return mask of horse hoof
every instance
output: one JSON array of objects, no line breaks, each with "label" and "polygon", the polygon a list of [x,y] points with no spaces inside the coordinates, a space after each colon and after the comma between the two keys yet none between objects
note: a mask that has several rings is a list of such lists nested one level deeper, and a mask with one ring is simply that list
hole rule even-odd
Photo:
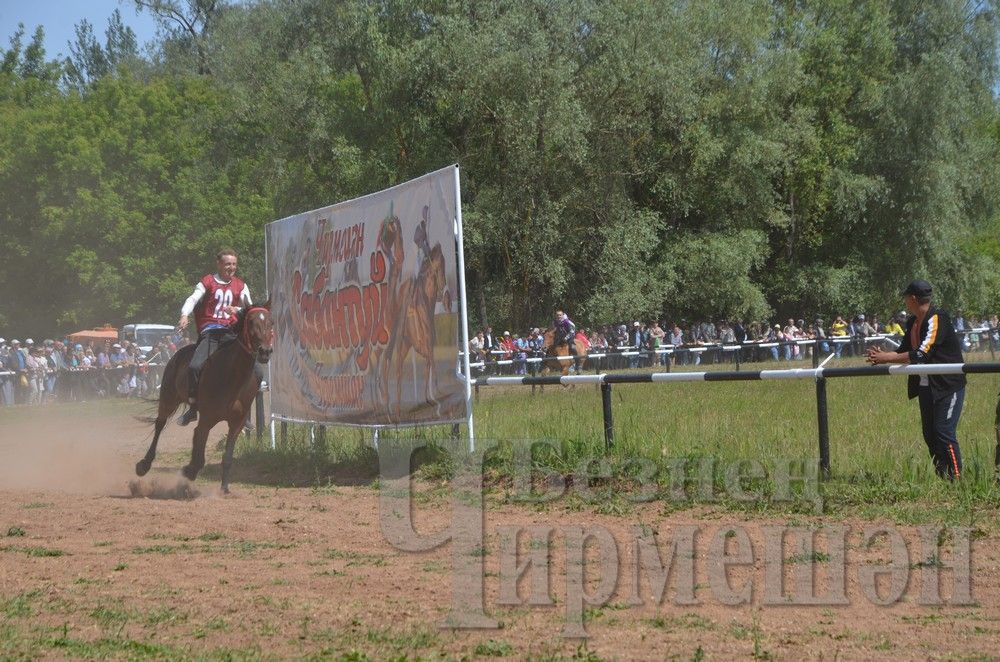
[{"label": "horse hoof", "polygon": [[228,495],[231,493],[228,485],[222,485],[221,490],[222,494],[224,495]]},{"label": "horse hoof", "polygon": [[194,481],[197,477],[198,471],[193,468],[189,465],[187,465],[182,468],[182,475],[190,481]]},{"label": "horse hoof", "polygon": [[141,477],[147,474],[151,467],[151,461],[146,461],[148,460],[144,459],[136,463],[135,469],[136,475]]}]

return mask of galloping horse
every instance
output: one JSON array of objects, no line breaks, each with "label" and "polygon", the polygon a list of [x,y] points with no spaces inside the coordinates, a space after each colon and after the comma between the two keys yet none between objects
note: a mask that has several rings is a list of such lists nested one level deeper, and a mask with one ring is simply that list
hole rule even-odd
[{"label": "galloping horse", "polygon": [[[182,469],[183,476],[193,481],[205,463],[205,448],[210,430],[220,421],[228,422],[228,432],[222,466],[222,492],[229,493],[229,476],[236,438],[242,429],[259,386],[259,381],[254,372],[254,362],[267,363],[271,355],[274,336],[273,324],[268,304],[252,307],[240,315],[237,323],[233,328],[237,338],[221,346],[206,362],[198,385],[197,398],[199,418],[194,432],[191,462]],[[152,442],[143,459],[136,464],[136,474],[141,477],[148,472],[155,457],[158,440],[162,430],[179,405],[187,400],[188,380],[188,367],[195,348],[193,344],[181,348],[170,359],[164,369]]]},{"label": "galloping horse", "polygon": [[429,405],[438,406],[434,381],[434,352],[436,332],[434,323],[435,307],[446,285],[446,272],[445,261],[440,244],[436,244],[422,264],[417,277],[403,282],[397,298],[398,307],[384,356],[380,382],[383,398],[387,411],[391,413],[388,383],[390,371],[394,372],[396,388],[396,415],[401,414],[402,398],[402,374],[404,362],[411,349],[426,361],[427,379],[424,385],[425,400]]},{"label": "galloping horse", "polygon": [[[542,351],[545,357],[543,373],[547,373],[554,368],[560,368],[563,376],[568,375],[571,366],[574,362],[570,355],[570,349],[567,343],[556,344],[555,339],[556,332],[554,328],[548,328],[543,334],[543,342]],[[588,351],[587,345],[579,340],[574,340],[576,347],[576,372],[582,371],[585,364]]]}]

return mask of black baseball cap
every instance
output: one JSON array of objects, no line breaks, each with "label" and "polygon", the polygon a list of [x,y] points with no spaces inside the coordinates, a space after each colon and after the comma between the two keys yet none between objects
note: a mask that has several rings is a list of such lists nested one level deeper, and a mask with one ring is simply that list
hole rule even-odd
[{"label": "black baseball cap", "polygon": [[921,298],[930,296],[932,292],[932,286],[928,281],[921,279],[917,279],[910,282],[907,286],[901,293],[903,295],[913,295]]}]

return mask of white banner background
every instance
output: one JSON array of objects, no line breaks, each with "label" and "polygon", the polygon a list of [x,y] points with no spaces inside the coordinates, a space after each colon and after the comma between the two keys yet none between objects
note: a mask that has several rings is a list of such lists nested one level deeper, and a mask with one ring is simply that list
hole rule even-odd
[{"label": "white banner background", "polygon": [[457,167],[451,166],[381,192],[269,223],[266,229],[267,277],[277,336],[270,364],[272,414],[283,419],[363,426],[410,425],[466,422],[466,387],[457,374],[461,303],[458,288],[454,230],[457,210]]}]

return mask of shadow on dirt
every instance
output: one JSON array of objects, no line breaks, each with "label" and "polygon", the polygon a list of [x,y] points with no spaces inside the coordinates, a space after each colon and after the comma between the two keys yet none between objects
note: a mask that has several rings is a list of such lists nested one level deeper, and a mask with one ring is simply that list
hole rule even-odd
[{"label": "shadow on dirt", "polygon": [[[352,448],[351,452],[334,457],[323,448],[297,448],[288,449],[247,448],[235,458],[231,470],[231,482],[276,487],[358,486],[372,486],[379,477],[379,461],[377,452],[371,447]],[[411,470],[415,473],[431,473],[436,476],[448,475],[450,463],[447,454],[433,445],[415,451],[411,457]],[[221,460],[206,465],[199,476],[199,481],[221,481]]]}]

